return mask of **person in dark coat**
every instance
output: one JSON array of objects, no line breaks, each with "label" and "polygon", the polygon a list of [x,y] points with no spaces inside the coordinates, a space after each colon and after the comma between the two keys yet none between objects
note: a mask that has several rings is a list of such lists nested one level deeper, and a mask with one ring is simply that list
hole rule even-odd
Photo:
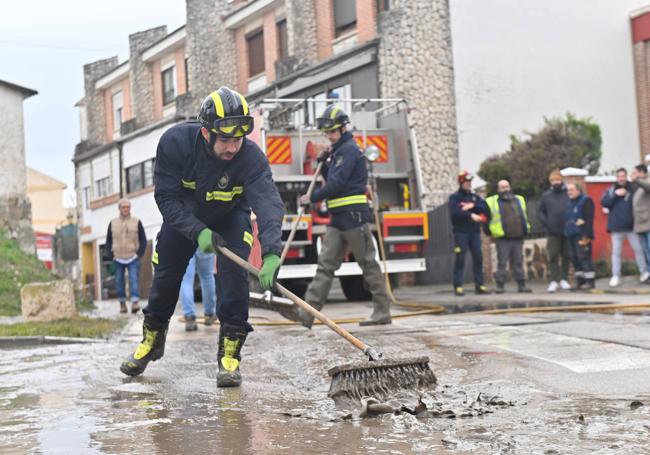
[{"label": "person in dark coat", "polygon": [[548,288],[548,293],[555,293],[559,287],[563,290],[570,290],[568,279],[570,262],[569,245],[568,239],[564,234],[566,210],[569,200],[560,170],[555,169],[549,175],[550,188],[543,193],[538,209],[538,217],[546,233],[547,241],[547,248],[550,272],[550,282]]},{"label": "person in dark coat", "polygon": [[[264,290],[272,290],[280,266],[281,234],[284,207],[273,178],[268,160],[257,144],[245,137],[253,131],[254,121],[244,96],[226,87],[221,87],[206,97],[199,110],[198,121],[185,122],[171,127],[160,138],[157,149],[154,173],[155,192],[154,197],[163,219],[153,255],[154,277],[144,314],[142,343],[123,362],[120,369],[125,375],[136,376],[144,372],[149,362],[158,360],[163,356],[168,325],[177,304],[181,283],[191,257],[199,250],[204,253],[217,253],[215,245],[225,246],[240,258],[247,260],[253,244],[251,210],[255,211],[263,260],[259,275],[260,284]],[[239,386],[241,382],[240,365],[242,347],[252,327],[248,321],[249,299],[248,273],[241,266],[221,254],[217,254],[217,314],[220,324],[217,359],[217,387]]]},{"label": "person in dark coat", "polygon": [[576,279],[576,283],[573,290],[578,290],[583,288],[592,289],[595,287],[595,271],[592,256],[592,243],[594,239],[593,223],[594,215],[594,204],[592,199],[583,193],[582,189],[579,184],[573,183],[567,184],[567,193],[569,197],[569,202],[566,209],[566,215],[565,234],[569,240],[570,253]]},{"label": "person in dark coat", "polygon": [[489,210],[484,199],[472,191],[471,184],[473,177],[468,171],[461,171],[458,176],[459,190],[451,195],[448,202],[454,234],[454,249],[455,257],[453,279],[454,292],[458,296],[464,296],[463,281],[466,254],[469,249],[472,257],[475,289],[476,294],[485,294],[489,293],[484,284],[482,251],[481,250],[481,224],[488,222]]},{"label": "person in dark coat", "polygon": [[628,179],[627,170],[621,167],[616,173],[616,182],[606,190],[601,199],[601,205],[608,210],[608,218],[607,229],[611,236],[612,248],[611,264],[612,268],[612,276],[609,283],[609,287],[617,287],[620,283],[622,260],[622,252],[624,240],[627,239],[634,252],[635,258],[640,274],[640,282],[646,281],[650,276],[639,237],[634,232],[634,220],[633,199],[634,187]]}]

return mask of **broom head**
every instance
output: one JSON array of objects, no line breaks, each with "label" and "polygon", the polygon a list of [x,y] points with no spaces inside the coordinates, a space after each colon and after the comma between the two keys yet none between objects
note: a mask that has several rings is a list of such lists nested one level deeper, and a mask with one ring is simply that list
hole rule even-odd
[{"label": "broom head", "polygon": [[389,399],[402,390],[413,391],[431,388],[436,385],[437,380],[429,365],[429,357],[417,357],[404,359],[367,361],[362,363],[341,365],[331,368],[328,372],[332,379],[328,396],[336,400],[359,400],[364,397],[374,397],[380,399]]}]

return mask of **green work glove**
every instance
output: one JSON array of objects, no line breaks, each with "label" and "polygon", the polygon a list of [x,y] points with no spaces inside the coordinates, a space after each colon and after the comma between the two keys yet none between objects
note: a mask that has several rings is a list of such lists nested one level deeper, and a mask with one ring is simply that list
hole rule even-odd
[{"label": "green work glove", "polygon": [[212,237],[213,231],[208,228],[204,228],[199,234],[197,239],[198,243],[198,247],[201,252],[206,253],[215,253],[216,251],[213,245],[212,241]]},{"label": "green work glove", "polygon": [[270,290],[274,287],[277,276],[279,270],[280,262],[280,257],[276,254],[270,253],[265,255],[263,259],[263,264],[261,268],[258,276],[260,283],[261,287],[265,290]]}]

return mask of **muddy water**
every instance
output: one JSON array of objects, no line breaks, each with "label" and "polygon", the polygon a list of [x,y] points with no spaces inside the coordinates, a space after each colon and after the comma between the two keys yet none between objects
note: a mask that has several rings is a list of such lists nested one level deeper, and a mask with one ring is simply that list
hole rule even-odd
[{"label": "muddy water", "polygon": [[357,354],[326,332],[309,333],[297,328],[254,332],[244,348],[244,385],[237,389],[216,389],[215,381],[216,340],[198,336],[194,340],[169,343],[164,360],[151,364],[143,377],[132,379],[123,377],[118,369],[121,357],[133,347],[133,343],[51,346],[3,351],[0,360],[0,453],[104,454],[151,453],[163,454],[198,453],[266,454],[271,453],[455,453],[644,453],[650,440],[649,405],[631,410],[626,400],[601,401],[585,397],[558,397],[485,373],[481,366],[485,356],[464,354],[447,347],[429,348],[436,340],[425,334],[378,336],[368,341],[387,347],[387,357],[407,350],[410,355],[428,354],[440,384],[435,390],[421,393],[428,410],[414,416],[406,412],[362,418],[358,408],[339,409],[326,396],[329,386],[328,367],[347,362]]}]

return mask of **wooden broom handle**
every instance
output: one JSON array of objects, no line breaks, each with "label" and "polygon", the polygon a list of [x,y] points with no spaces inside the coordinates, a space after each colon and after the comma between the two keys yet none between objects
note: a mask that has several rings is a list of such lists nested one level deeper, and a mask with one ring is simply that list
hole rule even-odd
[{"label": "wooden broom handle", "polygon": [[[288,298],[294,303],[320,321],[360,350],[365,353],[368,347],[360,340],[338,325],[332,320],[314,308],[306,302],[297,296],[280,284],[276,283],[277,288],[281,294]],[[258,269],[228,249],[222,246],[217,246],[218,252],[256,276],[260,274]]]}]

